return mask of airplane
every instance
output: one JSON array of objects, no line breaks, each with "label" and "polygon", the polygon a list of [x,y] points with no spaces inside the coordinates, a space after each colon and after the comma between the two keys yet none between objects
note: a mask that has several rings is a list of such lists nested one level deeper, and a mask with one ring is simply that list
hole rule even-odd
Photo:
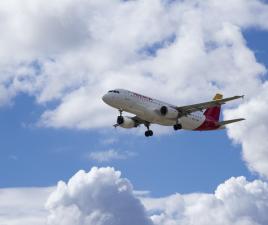
[{"label": "airplane", "polygon": [[[227,102],[244,97],[245,96],[236,96],[225,98],[220,94],[216,94],[212,101],[183,106],[177,106],[155,99],[124,89],[115,89],[109,91],[101,98],[105,103],[119,110],[119,115],[117,118],[117,122],[113,127],[132,128],[137,127],[143,124],[148,129],[144,132],[146,137],[153,136],[153,131],[149,129],[151,124],[157,124],[167,126],[173,126],[174,130],[178,130],[182,129],[196,131],[207,131],[224,129],[225,125],[241,121],[246,119],[241,118],[224,121],[219,121],[220,116],[221,106]],[[125,111],[135,115],[136,116],[124,116],[121,114]]]}]

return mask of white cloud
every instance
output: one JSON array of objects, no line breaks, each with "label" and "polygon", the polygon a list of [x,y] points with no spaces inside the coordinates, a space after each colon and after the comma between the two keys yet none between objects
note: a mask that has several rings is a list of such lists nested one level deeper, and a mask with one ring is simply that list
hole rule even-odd
[{"label": "white cloud", "polygon": [[[0,23],[1,27],[0,56],[0,104],[7,104],[19,93],[24,92],[34,96],[40,104],[55,100],[60,101],[56,108],[46,110],[41,117],[41,124],[45,126],[85,129],[111,126],[117,113],[103,104],[100,98],[111,87],[123,87],[176,103],[182,104],[210,98],[215,92],[222,91],[225,95],[246,94],[247,100],[238,107],[225,111],[225,119],[245,116],[247,120],[228,128],[228,136],[243,146],[243,157],[251,170],[267,177],[268,143],[266,139],[268,129],[267,110],[268,100],[267,83],[263,83],[261,79],[267,68],[257,62],[253,52],[249,49],[243,36],[243,30],[253,27],[268,30],[268,6],[264,2],[255,0],[227,0],[223,1],[213,0],[204,1],[200,0],[179,1],[169,4],[159,0],[121,1],[99,0],[81,0],[77,1],[65,0],[56,1],[24,0],[0,1]],[[267,183],[259,181],[248,182],[243,178],[232,178],[224,184],[220,185],[214,194],[173,195],[162,199],[150,199],[144,200],[155,224],[171,225],[182,224],[244,224],[267,224]],[[135,209],[144,223],[149,223],[141,204],[132,194],[131,185],[127,180],[120,178],[120,174],[111,169],[94,169],[88,173],[80,172],[71,179],[68,184],[60,182],[58,188],[50,198],[47,205],[50,211],[49,223],[63,224],[98,223],[114,222],[118,213],[122,221],[129,219],[118,209],[129,205]],[[0,224],[43,224],[45,212],[36,206],[44,201],[32,190],[15,194],[17,190],[1,190],[0,210],[1,214]],[[123,203],[116,208],[106,206],[107,199]],[[153,56],[148,53],[150,48],[156,51]],[[157,45],[161,46],[157,51],[152,47]],[[36,201],[27,201],[33,196]],[[22,201],[17,202],[14,196]],[[26,208],[24,202],[30,204]]]},{"label": "white cloud", "polygon": [[112,137],[108,137],[106,138],[102,138],[100,141],[101,144],[104,145],[111,145],[119,141],[117,138]]},{"label": "white cloud", "polygon": [[[26,0],[22,5],[18,0],[13,0],[8,3],[1,2],[1,21],[3,29],[7,30],[13,28],[12,32],[6,32],[0,47],[3,54],[1,67],[2,101],[13,96],[19,91],[25,91],[35,95],[40,103],[59,98],[60,104],[54,109],[47,110],[42,117],[43,124],[56,127],[89,128],[107,126],[113,117],[108,115],[111,111],[101,102],[100,98],[110,87],[124,87],[180,103],[196,99],[211,97],[219,88],[227,94],[237,93],[237,83],[243,80],[244,85],[238,92],[253,93],[259,85],[258,76],[264,72],[264,67],[257,63],[253,53],[247,47],[240,30],[252,26],[267,28],[267,6],[258,1],[201,1],[195,0],[170,4],[165,3],[159,0],[141,1],[92,1],[80,0],[79,3],[67,0],[57,2],[49,0],[45,4],[41,1]],[[155,44],[164,42],[172,36],[176,39],[172,42],[160,47],[154,57],[146,54],[146,49]],[[11,47],[17,50],[18,54],[9,56]],[[200,91],[204,91],[204,96],[200,97]],[[148,82],[152,88],[148,90]],[[35,71],[37,63],[39,69]]]},{"label": "white cloud", "polygon": [[268,127],[267,115],[268,107],[268,84],[266,81],[259,89],[259,93],[253,98],[249,99],[242,104],[238,108],[227,110],[225,112],[225,118],[228,119],[238,117],[242,117],[246,118],[246,121],[242,122],[236,126],[234,124],[228,128],[228,136],[236,142],[242,144],[243,150],[243,158],[247,163],[249,168],[253,171],[257,171],[260,175],[268,177],[268,143],[267,139]]},{"label": "white cloud", "polygon": [[204,225],[225,225],[229,224],[242,225],[263,225],[268,223],[268,217],[266,213],[268,209],[268,184],[259,180],[249,182],[243,177],[238,177],[236,178],[231,178],[224,183],[219,185],[214,194],[204,194],[200,193],[184,195],[176,194],[164,198],[154,199],[147,198],[143,199],[143,202],[152,215],[151,217],[155,224],[156,225],[193,225],[197,224]]},{"label": "white cloud", "polygon": [[[161,0],[143,0],[137,1],[81,0],[77,1],[65,0],[56,1],[26,0],[22,4],[20,0],[0,1],[0,21],[2,32],[0,44],[0,104],[7,104],[19,93],[24,92],[34,96],[39,104],[57,100],[56,108],[47,108],[40,117],[40,124],[47,127],[85,129],[109,127],[114,123],[117,112],[104,104],[100,98],[109,88],[123,87],[178,104],[185,104],[210,99],[218,90],[227,96],[235,94],[245,94],[251,102],[255,102],[260,89],[264,89],[262,78],[267,69],[257,61],[253,51],[248,47],[242,31],[253,28],[268,30],[268,6],[265,2],[256,0],[228,0],[224,1],[212,0],[204,1],[200,0],[178,1],[169,4]],[[268,156],[264,132],[259,136],[252,134],[250,143],[242,135],[238,137],[231,135],[237,131],[229,128],[229,136],[242,144],[244,158],[252,170],[266,176],[268,172],[263,160]],[[267,119],[262,116],[263,120],[255,126],[262,127],[268,124]],[[261,139],[263,147],[257,146],[256,139]],[[153,56],[148,53],[155,50]],[[255,154],[248,154],[254,150]]]},{"label": "white cloud", "polygon": [[3,225],[45,225],[47,215],[47,211],[44,206],[46,200],[53,190],[53,188],[12,188],[0,189],[0,224]]},{"label": "white cloud", "polygon": [[115,160],[122,160],[126,159],[135,155],[135,154],[131,152],[127,152],[119,151],[114,149],[110,149],[108,150],[100,151],[96,151],[89,153],[88,158],[95,161],[100,162],[109,162]]},{"label": "white cloud", "polygon": [[[43,122],[49,126],[62,127],[88,128],[106,126],[110,118],[106,119],[108,110],[100,100],[101,95],[111,87],[124,87],[178,102],[199,98],[201,90],[207,90],[202,98],[211,97],[219,87],[227,93],[235,93],[237,85],[232,84],[235,76],[237,81],[244,80],[245,86],[242,91],[252,92],[258,83],[256,76],[265,71],[263,67],[257,63],[252,52],[248,49],[242,35],[241,30],[253,26],[267,29],[267,6],[259,1],[201,1],[195,0],[184,2],[179,1],[169,4],[159,0],[141,1],[94,1],[80,0],[79,3],[68,0],[55,1],[49,0],[45,4],[41,1],[27,0],[22,4],[17,0],[0,3],[2,15],[0,19],[3,30],[13,29],[11,33],[6,31],[0,45],[3,55],[1,59],[1,73],[3,88],[2,98],[12,97],[19,91],[25,91],[35,95],[39,102],[44,102],[59,99],[61,103],[56,109],[49,110],[43,114]],[[155,57],[146,54],[146,48],[161,42],[165,43],[156,53]],[[172,36],[176,39],[172,42],[164,42]],[[11,48],[17,49],[15,57]],[[148,89],[148,82],[153,89]],[[212,81],[218,85],[211,85]],[[39,68],[35,71],[37,63]],[[98,119],[92,121],[93,117]],[[173,95],[178,92],[178,96]]]},{"label": "white cloud", "polygon": [[67,184],[63,182],[59,182],[56,190],[52,193],[47,202],[46,206],[49,211],[48,224],[51,225],[108,225],[123,225],[127,224],[138,225],[152,225],[152,223],[147,216],[144,208],[140,201],[133,195],[132,185],[127,179],[121,178],[121,173],[112,168],[106,167],[108,168],[92,168],[90,172],[80,171],[71,178]]},{"label": "white cloud", "polygon": [[[33,224],[34,225],[69,225],[114,225],[137,224],[141,225],[145,224],[158,225],[227,225],[231,224],[238,225],[266,225],[268,222],[268,184],[260,180],[248,181],[243,177],[231,178],[218,186],[215,192],[210,194],[204,193],[180,194],[176,194],[165,197],[159,198],[148,197],[149,192],[134,192],[131,183],[126,178],[122,178],[120,172],[108,167],[106,168],[97,168],[93,167],[87,174],[85,171],[80,171],[73,176],[67,183],[60,181],[56,188],[0,189],[0,224],[17,225]],[[46,207],[47,211],[44,208],[44,204],[47,197]]]}]

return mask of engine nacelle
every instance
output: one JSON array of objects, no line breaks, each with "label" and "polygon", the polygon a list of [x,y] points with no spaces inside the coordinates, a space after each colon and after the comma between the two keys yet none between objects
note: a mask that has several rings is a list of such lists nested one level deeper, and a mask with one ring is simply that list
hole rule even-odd
[{"label": "engine nacelle", "polygon": [[160,109],[160,115],[167,118],[172,119],[174,119],[178,117],[178,111],[175,109],[171,107],[167,106],[162,106]]},{"label": "engine nacelle", "polygon": [[136,124],[134,120],[129,117],[124,116],[120,116],[117,118],[117,122],[120,127],[125,128],[132,128],[136,127]]}]

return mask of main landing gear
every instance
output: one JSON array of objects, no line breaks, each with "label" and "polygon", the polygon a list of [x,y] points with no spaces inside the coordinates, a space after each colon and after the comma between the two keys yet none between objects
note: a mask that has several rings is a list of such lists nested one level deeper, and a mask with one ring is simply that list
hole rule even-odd
[{"label": "main landing gear", "polygon": [[150,123],[146,123],[145,125],[147,129],[147,131],[145,131],[145,135],[146,137],[153,136],[153,131],[149,129]]},{"label": "main landing gear", "polygon": [[182,129],[182,125],[180,124],[176,124],[173,126],[174,130],[178,130]]}]

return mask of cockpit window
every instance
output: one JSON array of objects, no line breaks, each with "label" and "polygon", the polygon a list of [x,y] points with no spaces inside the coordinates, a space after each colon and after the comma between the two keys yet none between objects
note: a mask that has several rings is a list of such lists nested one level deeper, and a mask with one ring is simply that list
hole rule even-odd
[{"label": "cockpit window", "polygon": [[107,92],[111,93],[115,93],[119,94],[119,91],[115,90],[111,90]]}]

